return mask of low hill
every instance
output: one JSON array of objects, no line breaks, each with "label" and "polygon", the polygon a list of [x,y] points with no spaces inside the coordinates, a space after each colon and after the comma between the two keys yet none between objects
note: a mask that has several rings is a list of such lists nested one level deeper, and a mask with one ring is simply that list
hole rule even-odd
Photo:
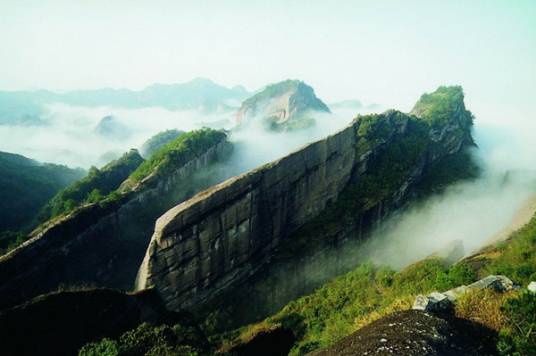
[{"label": "low hill", "polygon": [[38,212],[46,203],[52,197],[61,189],[84,176],[85,172],[81,169],[73,169],[60,165],[38,162],[20,155],[0,151],[0,230],[19,230],[29,225]]}]

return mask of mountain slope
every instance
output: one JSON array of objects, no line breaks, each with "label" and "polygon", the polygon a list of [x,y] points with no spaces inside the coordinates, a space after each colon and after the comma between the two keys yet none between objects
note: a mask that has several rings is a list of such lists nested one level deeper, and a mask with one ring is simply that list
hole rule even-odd
[{"label": "mountain slope", "polygon": [[[213,177],[203,174],[214,165],[225,161],[233,150],[225,132],[208,129],[203,129],[186,133],[163,146],[149,159],[140,164],[118,188],[105,196],[99,194],[95,202],[85,203],[42,224],[32,232],[30,242],[0,257],[0,279],[4,281],[0,286],[0,309],[17,304],[32,297],[55,290],[61,285],[68,286],[88,284],[125,290],[132,288],[154,226],[154,221],[165,211],[213,183]],[[93,198],[93,187],[108,175],[103,172],[71,192],[67,201],[76,197],[85,197],[84,193],[91,188],[89,198]],[[134,150],[134,155],[139,159],[139,155]]]},{"label": "mountain slope", "polygon": [[252,121],[259,121],[266,127],[273,129],[288,129],[297,128],[313,124],[314,120],[309,116],[316,112],[325,113],[329,113],[330,111],[326,104],[316,97],[313,89],[303,82],[296,80],[288,80],[267,86],[265,89],[244,101],[240,109],[237,114],[237,123],[240,125],[245,125]]},{"label": "mountain slope", "polygon": [[144,161],[137,151],[133,149],[124,154],[120,158],[109,163],[100,169],[92,167],[87,176],[71,185],[54,196],[46,205],[40,215],[40,221],[43,222],[51,218],[71,211],[83,203],[94,203],[118,188],[123,181]]},{"label": "mountain slope", "polygon": [[0,231],[9,229],[18,230],[28,225],[37,213],[54,194],[74,181],[81,178],[85,173],[82,169],[72,169],[65,166],[38,162],[19,155],[4,152],[0,152]]}]

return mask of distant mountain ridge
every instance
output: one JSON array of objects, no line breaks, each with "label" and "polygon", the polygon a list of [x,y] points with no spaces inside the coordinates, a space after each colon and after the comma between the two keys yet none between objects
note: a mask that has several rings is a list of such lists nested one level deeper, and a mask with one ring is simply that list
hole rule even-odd
[{"label": "distant mountain ridge", "polygon": [[127,108],[160,107],[170,110],[197,110],[207,113],[227,110],[238,105],[251,94],[242,86],[226,87],[204,78],[197,78],[188,82],[173,84],[153,84],[139,91],[124,89],[118,89],[106,88],[90,90],[78,90],[61,93],[46,90],[26,91],[0,91],[0,124],[37,124],[41,122],[39,116],[42,112],[43,104],[62,103],[70,105],[91,107],[108,106]]}]

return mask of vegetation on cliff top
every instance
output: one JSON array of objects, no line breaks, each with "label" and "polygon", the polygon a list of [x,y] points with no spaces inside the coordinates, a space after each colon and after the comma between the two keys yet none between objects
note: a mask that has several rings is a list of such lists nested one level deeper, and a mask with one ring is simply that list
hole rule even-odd
[{"label": "vegetation on cliff top", "polygon": [[157,151],[161,147],[166,144],[175,139],[185,132],[174,129],[171,129],[160,132],[155,135],[151,137],[145,142],[141,145],[140,151],[141,155],[147,159],[151,157],[153,153]]},{"label": "vegetation on cliff top", "polygon": [[160,147],[150,158],[142,163],[129,177],[124,186],[126,188],[131,187],[145,178],[152,174],[162,176],[181,166],[190,160],[202,154],[219,143],[224,141],[227,136],[224,131],[215,130],[207,128],[196,130],[181,135],[177,138]]},{"label": "vegetation on cliff top", "polygon": [[432,93],[423,94],[412,110],[411,113],[420,117],[426,120],[434,127],[446,124],[450,120],[456,116],[463,127],[468,127],[472,125],[473,117],[470,112],[465,110],[463,90],[461,86],[442,86]]},{"label": "vegetation on cliff top", "polygon": [[105,196],[117,189],[120,185],[143,161],[143,159],[136,150],[131,150],[118,159],[111,162],[100,169],[93,167],[90,169],[88,175],[60,192],[50,200],[38,216],[39,221],[42,222],[54,217],[67,213],[84,203],[92,203],[100,201]]}]

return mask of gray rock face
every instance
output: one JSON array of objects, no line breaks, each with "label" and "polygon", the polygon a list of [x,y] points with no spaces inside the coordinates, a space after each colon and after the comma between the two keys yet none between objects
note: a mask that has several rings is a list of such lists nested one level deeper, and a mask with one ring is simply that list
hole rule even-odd
[{"label": "gray rock face", "polygon": [[[249,278],[269,264],[272,256],[282,241],[291,238],[293,233],[323,212],[328,205],[338,200],[341,192],[352,182],[357,182],[364,173],[368,172],[375,157],[389,148],[396,138],[408,135],[408,117],[399,121],[393,118],[401,113],[390,111],[378,118],[390,132],[380,140],[375,140],[367,153],[359,152],[358,145],[361,139],[359,133],[361,123],[359,119],[343,130],[323,140],[313,143],[298,151],[246,174],[230,179],[201,193],[170,210],[158,219],[153,236],[137,278],[136,289],[155,287],[171,310],[177,310],[201,305]],[[469,133],[454,120],[441,128],[435,128],[431,134],[428,149],[419,157],[418,162],[407,174],[404,184],[391,194],[388,201],[381,202],[371,209],[366,221],[354,228],[360,231],[366,225],[380,221],[390,209],[402,205],[428,164],[445,156],[458,152],[471,141]],[[343,239],[357,231],[340,231]],[[441,132],[457,132],[451,136]]]},{"label": "gray rock face", "polygon": [[280,128],[292,128],[295,124],[299,126],[295,121],[303,119],[309,114],[313,112],[317,112],[330,113],[329,109],[315,94],[313,88],[300,81],[294,80],[288,80],[270,85],[260,92],[244,101],[237,114],[237,123],[244,126],[253,120],[260,120],[265,126],[273,129]]},{"label": "gray rock face", "polygon": [[504,276],[500,275],[490,275],[478,281],[467,286],[470,289],[480,290],[483,289],[489,289],[500,292],[509,291],[514,289],[514,283],[508,278]]},{"label": "gray rock face", "polygon": [[429,312],[439,312],[448,310],[452,306],[451,302],[448,297],[444,294],[436,292],[433,292],[426,296],[421,295],[417,296],[412,308],[412,309],[424,311]]},{"label": "gray rock face", "polygon": [[136,275],[150,240],[156,218],[171,207],[189,197],[195,192],[212,184],[210,180],[197,177],[196,173],[214,163],[225,159],[230,153],[230,143],[224,140],[201,155],[179,167],[164,179],[150,175],[131,191],[119,200],[105,206],[97,204],[83,206],[70,215],[56,222],[35,235],[30,241],[6,255],[0,257],[0,308],[16,304],[35,296],[56,289],[62,285],[87,285],[129,290],[133,288]]},{"label": "gray rock face", "polygon": [[426,296],[418,295],[413,305],[412,309],[430,312],[439,312],[449,309],[456,300],[462,295],[472,290],[478,290],[489,289],[498,292],[504,292],[509,291],[515,288],[514,283],[507,277],[500,275],[490,275],[482,279],[467,286],[461,286],[442,293],[436,292],[432,292]]}]

